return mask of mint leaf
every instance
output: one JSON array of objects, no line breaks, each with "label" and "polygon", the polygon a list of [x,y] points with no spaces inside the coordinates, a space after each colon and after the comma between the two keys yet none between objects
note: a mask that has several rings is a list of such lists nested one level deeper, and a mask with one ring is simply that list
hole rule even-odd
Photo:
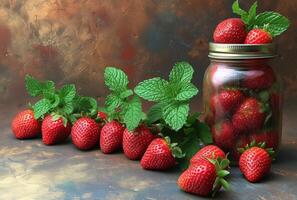
[{"label": "mint leaf", "polygon": [[120,93],[120,95],[119,95],[121,99],[124,99],[132,95],[133,95],[133,91],[129,89],[127,90],[126,90]]},{"label": "mint leaf", "polygon": [[51,104],[49,100],[47,99],[42,99],[40,100],[33,106],[34,116],[35,119],[39,119],[41,117],[49,111],[51,107]]},{"label": "mint leaf", "polygon": [[194,71],[192,67],[189,63],[185,62],[177,62],[174,66],[169,75],[169,81],[175,83],[191,83],[189,82],[193,79],[192,78]]},{"label": "mint leaf", "polygon": [[64,102],[71,102],[74,98],[76,94],[76,89],[74,84],[68,84],[70,85],[65,85],[59,90],[59,94],[61,98],[62,98]]},{"label": "mint leaf", "polygon": [[210,129],[205,123],[199,122],[195,127],[196,132],[197,130],[198,136],[202,142],[206,145],[207,144],[211,144],[213,142],[211,133]]},{"label": "mint leaf", "polygon": [[128,79],[127,75],[121,70],[113,67],[106,67],[104,73],[104,78],[106,86],[112,91],[121,91],[126,90],[126,88],[129,82]]},{"label": "mint leaf", "polygon": [[55,83],[52,81],[44,81],[46,82],[42,83],[42,88],[43,94],[45,92],[49,92],[54,93],[55,91]]},{"label": "mint leaf", "polygon": [[175,100],[182,101],[188,100],[192,98],[193,96],[197,95],[198,91],[198,89],[193,84],[189,83],[187,84],[182,85],[178,94],[175,98]]},{"label": "mint leaf", "polygon": [[117,95],[111,94],[107,96],[105,102],[106,109],[110,112],[112,112],[123,103],[123,100],[119,97]]},{"label": "mint leaf", "polygon": [[146,122],[149,124],[151,124],[157,121],[158,120],[162,119],[162,110],[163,104],[159,103],[160,104],[156,104],[151,107],[148,112]]},{"label": "mint leaf", "polygon": [[246,24],[248,24],[249,18],[249,14],[244,10],[240,8],[238,0],[236,0],[232,5],[232,10],[234,14],[239,14],[237,15],[241,16],[242,21]]},{"label": "mint leaf", "polygon": [[139,123],[141,120],[143,115],[141,102],[139,98],[140,97],[134,96],[130,102],[126,103],[123,109],[124,114],[123,117],[123,121],[126,125],[126,126],[129,131],[133,131],[137,126],[138,128]]},{"label": "mint leaf", "polygon": [[162,113],[164,119],[167,124],[174,130],[179,130],[186,122],[189,110],[189,105],[185,103],[180,103],[170,102],[164,106]]},{"label": "mint leaf", "polygon": [[69,115],[73,112],[74,108],[72,102],[66,102],[68,103],[64,104],[62,110],[63,110],[65,114]]},{"label": "mint leaf", "polygon": [[42,92],[42,85],[39,81],[35,79],[31,76],[30,75],[26,75],[25,79],[25,83],[26,89],[30,96],[35,97],[41,94]]},{"label": "mint leaf", "polygon": [[289,28],[290,23],[288,19],[279,13],[270,11],[271,12],[265,12],[261,13],[255,17],[254,26],[256,28],[262,28],[268,31],[273,37],[277,36],[281,34]]},{"label": "mint leaf", "polygon": [[146,100],[151,101],[159,101],[163,100],[167,98],[166,93],[168,82],[158,77],[150,79],[149,79],[139,83],[134,90],[136,94]]}]

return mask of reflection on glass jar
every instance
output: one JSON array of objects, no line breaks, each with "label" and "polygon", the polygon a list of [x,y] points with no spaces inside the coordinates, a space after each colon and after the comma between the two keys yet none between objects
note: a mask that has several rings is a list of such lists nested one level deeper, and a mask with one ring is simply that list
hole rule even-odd
[{"label": "reflection on glass jar", "polygon": [[205,121],[211,128],[214,143],[230,154],[231,159],[236,161],[240,158],[237,149],[244,146],[254,140],[257,142],[265,142],[267,147],[272,148],[277,152],[281,138],[281,131],[282,97],[280,81],[270,65],[270,62],[275,55],[275,49],[273,44],[265,45],[217,44],[211,43],[209,55],[211,62],[205,74],[204,81],[204,104],[206,109],[205,116]]}]

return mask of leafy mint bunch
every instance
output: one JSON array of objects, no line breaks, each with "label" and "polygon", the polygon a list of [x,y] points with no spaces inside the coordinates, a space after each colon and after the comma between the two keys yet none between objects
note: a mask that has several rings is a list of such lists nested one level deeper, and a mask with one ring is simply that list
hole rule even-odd
[{"label": "leafy mint bunch", "polygon": [[26,75],[25,82],[26,88],[29,94],[33,97],[40,97],[40,100],[35,103],[32,107],[34,113],[34,117],[37,119],[45,118],[43,117],[47,114],[53,114],[53,120],[56,120],[62,117],[65,127],[69,119],[73,122],[75,121],[77,115],[83,113],[97,113],[97,104],[96,100],[90,97],[82,97],[78,96],[76,90],[75,85],[71,84],[67,84],[63,86],[59,89],[56,89],[54,81],[46,81],[42,82],[35,79],[31,75]]},{"label": "leafy mint bunch", "polygon": [[233,13],[238,14],[246,25],[248,30],[255,29],[253,28],[258,28],[263,29],[270,33],[273,37],[277,36],[281,34],[288,29],[288,28],[290,24],[288,19],[282,15],[276,12],[270,11],[268,11],[264,12],[257,15],[257,2],[256,2],[252,5],[248,11],[246,11],[240,8],[238,0],[237,0],[233,3],[232,7]]},{"label": "leafy mint bunch", "polygon": [[109,119],[109,120],[116,119],[125,124],[129,131],[133,131],[139,124],[144,117],[144,113],[142,111],[142,105],[139,97],[134,94],[132,90],[128,88],[129,81],[127,75],[121,70],[114,67],[106,67],[104,72],[104,76],[105,84],[110,90],[110,94],[106,97],[105,106]]},{"label": "leafy mint bunch", "polygon": [[161,119],[174,130],[177,131],[182,128],[185,123],[186,123],[189,112],[189,102],[191,98],[198,94],[198,90],[191,82],[194,70],[190,64],[186,62],[179,62],[174,65],[172,70],[169,75],[169,80],[162,79],[161,77],[158,77],[146,80],[138,84],[134,90],[136,94],[144,99],[149,101],[156,102],[156,104],[152,106],[148,113],[147,120],[149,123],[153,123]]}]

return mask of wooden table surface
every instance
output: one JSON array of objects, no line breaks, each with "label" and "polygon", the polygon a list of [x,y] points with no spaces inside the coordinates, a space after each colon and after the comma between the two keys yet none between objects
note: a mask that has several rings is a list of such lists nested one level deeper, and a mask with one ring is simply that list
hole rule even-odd
[{"label": "wooden table surface", "polygon": [[[10,200],[29,199],[27,200],[44,199],[73,199],[128,200],[152,200],[159,199],[161,200],[200,199],[199,197],[182,192],[177,188],[176,181],[180,173],[176,170],[168,172],[158,172],[142,170],[138,162],[129,160],[121,153],[110,155],[104,155],[97,149],[91,151],[83,152],[76,149],[69,140],[66,144],[54,146],[47,146],[43,145],[40,139],[21,141],[14,138],[10,129],[10,120],[5,120],[3,115],[0,119],[0,199]],[[269,200],[293,200],[297,199],[297,139],[292,139],[283,141],[282,147],[277,159],[273,164],[272,171],[270,175],[260,183],[254,184],[248,183],[242,176],[237,167],[231,168],[231,175],[229,181],[231,184],[231,191],[225,192],[220,192],[216,199]]]}]

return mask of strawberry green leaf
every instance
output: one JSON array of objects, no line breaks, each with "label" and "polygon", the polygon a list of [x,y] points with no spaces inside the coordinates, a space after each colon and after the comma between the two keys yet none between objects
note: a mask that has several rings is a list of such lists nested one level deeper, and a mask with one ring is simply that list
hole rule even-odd
[{"label": "strawberry green leaf", "polygon": [[106,67],[104,73],[104,78],[106,86],[112,91],[122,91],[126,90],[128,83],[129,83],[127,75],[121,70],[113,67]]},{"label": "strawberry green leaf", "polygon": [[219,170],[217,173],[218,176],[220,177],[224,177],[230,174],[230,172],[226,170]]},{"label": "strawberry green leaf", "polygon": [[228,190],[230,187],[229,183],[224,179],[220,178],[219,180],[221,185],[222,185],[225,190]]},{"label": "strawberry green leaf", "polygon": [[26,75],[25,80],[26,89],[30,96],[35,97],[41,94],[42,92],[42,85],[39,81],[35,79],[31,76],[30,75]]},{"label": "strawberry green leaf", "polygon": [[172,148],[171,147],[172,154],[174,157],[175,158],[181,158],[185,157],[185,155],[182,151],[180,147],[176,146]]},{"label": "strawberry green leaf", "polygon": [[230,162],[228,159],[223,159],[220,164],[221,165],[221,169],[225,169],[229,166]]},{"label": "strawberry green leaf", "polygon": [[255,20],[257,9],[257,1],[255,2],[254,3],[250,8],[248,14],[248,24],[253,24],[254,19]]},{"label": "strawberry green leaf", "polygon": [[131,100],[130,102],[126,103],[123,110],[124,114],[123,116],[123,120],[126,125],[126,126],[129,131],[133,131],[137,126],[138,128],[139,123],[141,120],[143,115],[141,102],[139,98],[140,97],[134,96]]},{"label": "strawberry green leaf", "polygon": [[185,103],[180,103],[170,102],[166,105],[165,105],[162,111],[162,114],[165,121],[173,130],[179,130],[186,122],[189,110],[189,105]]},{"label": "strawberry green leaf", "polygon": [[193,79],[192,78],[194,71],[192,67],[189,63],[185,62],[177,62],[174,66],[169,75],[169,81],[175,83],[191,83],[189,82]]},{"label": "strawberry green leaf", "polygon": [[198,121],[198,117],[202,114],[200,112],[196,112],[193,114],[188,116],[186,124],[186,127],[189,127],[196,123]]},{"label": "strawberry green leaf", "polygon": [[146,122],[149,124],[151,124],[161,119],[162,119],[162,110],[163,104],[159,103],[154,105],[149,109],[147,116]]},{"label": "strawberry green leaf", "polygon": [[51,104],[49,100],[47,99],[42,99],[38,101],[33,107],[34,113],[34,117],[35,119],[39,119],[41,117],[49,111],[51,107]]},{"label": "strawberry green leaf", "polygon": [[71,102],[74,98],[76,94],[76,89],[74,84],[70,84],[68,85],[64,85],[59,91],[60,96],[63,100],[65,102]]},{"label": "strawberry green leaf", "polygon": [[265,12],[261,13],[255,17],[254,26],[254,27],[259,28],[263,28],[269,32],[273,37],[277,36],[281,34],[289,28],[290,23],[288,19],[279,13],[270,11],[271,12]]},{"label": "strawberry green leaf", "polygon": [[175,100],[182,101],[188,100],[192,98],[193,96],[197,95],[198,91],[198,89],[193,84],[189,83],[185,84],[183,84],[178,94],[175,98]]},{"label": "strawberry green leaf", "polygon": [[151,101],[159,101],[163,100],[167,98],[166,93],[168,82],[158,77],[150,79],[146,80],[145,80],[137,85],[135,89],[134,90],[136,94],[146,100]]},{"label": "strawberry green leaf", "polygon": [[245,10],[241,9],[239,4],[238,0],[236,0],[232,5],[232,10],[234,14],[239,14],[237,15],[241,16],[241,18],[245,24],[248,24],[248,15],[249,15]]}]

